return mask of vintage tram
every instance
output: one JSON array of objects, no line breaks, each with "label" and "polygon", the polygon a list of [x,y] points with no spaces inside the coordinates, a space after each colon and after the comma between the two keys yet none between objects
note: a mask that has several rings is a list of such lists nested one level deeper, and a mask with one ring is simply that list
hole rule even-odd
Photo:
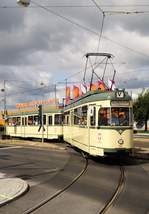
[{"label": "vintage tram", "polygon": [[94,156],[103,156],[107,154],[113,153],[124,152],[131,152],[133,147],[133,139],[132,141],[133,133],[133,123],[132,102],[131,98],[125,90],[119,90],[117,89],[113,91],[108,91],[102,92],[98,90],[94,92],[89,91],[88,93],[78,99],[67,106],[64,111],[64,115],[63,136],[65,141],[87,153]]},{"label": "vintage tram", "polygon": [[8,118],[6,124],[6,135],[9,136],[15,137],[30,138],[37,138],[54,139],[62,139],[63,135],[62,120],[62,109],[56,108],[51,108],[43,110],[43,128],[39,123],[39,116],[38,111],[37,109],[33,111],[17,111],[8,115]]}]

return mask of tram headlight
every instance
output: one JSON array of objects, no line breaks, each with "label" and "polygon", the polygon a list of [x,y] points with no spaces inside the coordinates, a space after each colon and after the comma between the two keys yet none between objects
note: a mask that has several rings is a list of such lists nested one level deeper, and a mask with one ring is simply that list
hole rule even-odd
[{"label": "tram headlight", "polygon": [[119,139],[118,142],[120,145],[124,144],[124,140],[123,139]]}]

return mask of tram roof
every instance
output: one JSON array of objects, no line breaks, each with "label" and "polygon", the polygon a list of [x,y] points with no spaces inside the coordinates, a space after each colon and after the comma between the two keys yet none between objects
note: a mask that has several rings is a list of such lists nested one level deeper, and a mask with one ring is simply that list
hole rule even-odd
[{"label": "tram roof", "polygon": [[[128,101],[132,100],[130,95],[127,94],[129,93],[124,90],[121,90],[107,91],[102,92],[98,90],[97,90],[93,92],[91,91],[87,92],[86,94],[80,97],[75,101],[73,101],[68,105],[65,107],[65,111],[66,110],[70,108],[84,104],[90,103],[92,102],[108,100],[115,101]],[[123,98],[117,97],[116,98],[116,93],[120,93],[122,92],[124,93],[124,97]]]}]

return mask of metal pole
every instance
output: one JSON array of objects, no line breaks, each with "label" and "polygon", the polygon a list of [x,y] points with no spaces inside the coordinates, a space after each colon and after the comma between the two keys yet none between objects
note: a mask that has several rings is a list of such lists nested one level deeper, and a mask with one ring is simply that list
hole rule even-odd
[{"label": "metal pole", "polygon": [[55,85],[55,91],[54,89],[55,95],[55,104],[56,104],[57,92],[56,83]]},{"label": "metal pole", "polygon": [[43,104],[42,107],[42,121],[41,119],[42,125],[42,143],[44,143],[44,130],[43,117]]},{"label": "metal pole", "polygon": [[65,107],[66,105],[67,93],[67,77],[65,80]]},{"label": "metal pole", "polygon": [[4,90],[3,88],[4,94],[4,119],[6,119],[6,80],[4,80]]}]

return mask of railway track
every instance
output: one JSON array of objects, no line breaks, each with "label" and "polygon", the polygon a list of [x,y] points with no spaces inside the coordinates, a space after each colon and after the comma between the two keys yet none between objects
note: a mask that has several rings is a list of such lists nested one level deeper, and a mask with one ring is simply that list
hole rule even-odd
[{"label": "railway track", "polygon": [[117,187],[115,191],[112,196],[102,209],[100,210],[98,214],[104,214],[112,207],[114,203],[117,199],[123,188],[125,180],[125,171],[124,167],[120,165],[120,175]]},{"label": "railway track", "polygon": [[63,188],[58,191],[51,196],[42,201],[33,207],[32,207],[24,212],[22,213],[25,214],[30,214],[36,211],[40,208],[48,203],[57,197],[62,194],[67,190],[75,183],[77,182],[82,175],[86,172],[88,165],[88,160],[85,156],[85,155],[82,154],[83,157],[85,161],[85,163],[84,167],[80,173],[67,185]]}]

